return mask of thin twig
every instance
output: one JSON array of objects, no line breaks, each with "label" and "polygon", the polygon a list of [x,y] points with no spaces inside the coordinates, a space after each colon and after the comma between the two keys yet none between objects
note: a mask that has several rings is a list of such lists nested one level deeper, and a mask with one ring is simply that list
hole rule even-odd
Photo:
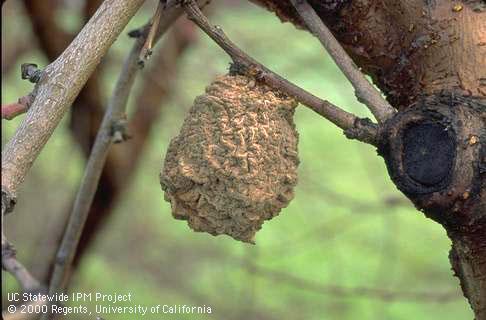
[{"label": "thin twig", "polygon": [[139,57],[139,64],[143,65],[148,58],[152,55],[152,49],[157,32],[159,26],[164,5],[159,0],[156,10],[152,19],[150,23],[149,31]]},{"label": "thin twig", "polygon": [[183,4],[189,18],[193,21],[211,38],[230,56],[234,63],[232,70],[237,72],[255,76],[257,80],[261,81],[273,88],[293,97],[304,105],[313,110],[339,127],[346,131],[354,131],[348,136],[367,143],[374,144],[377,132],[377,128],[370,122],[365,121],[325,100],[319,98],[292,83],[270,70],[255,60],[240,49],[226,36],[221,28],[217,26],[212,26],[208,20],[193,0],[183,2]]},{"label": "thin twig", "polygon": [[[5,213],[12,211],[18,188],[38,155],[87,80],[118,35],[143,3],[143,0],[106,0],[99,8],[93,17],[84,27],[78,35],[62,54],[42,72],[38,74],[38,82],[32,93],[33,101],[32,105],[12,138],[2,150],[2,223]],[[38,286],[38,283],[16,259],[11,247],[8,243],[2,228],[2,267],[12,273],[23,287],[27,289]]]},{"label": "thin twig", "polygon": [[197,26],[185,19],[183,20],[178,20],[174,26],[170,35],[165,36],[166,40],[163,45],[151,59],[150,67],[144,73],[143,81],[140,85],[140,88],[134,101],[134,109],[130,120],[129,127],[134,134],[130,144],[124,145],[127,149],[123,158],[124,162],[120,169],[128,174],[124,174],[124,182],[129,184],[131,173],[134,172],[138,164],[139,157],[147,143],[147,137],[150,133],[152,128],[152,124],[156,122],[160,115],[164,111],[162,107],[166,101],[172,97],[173,89],[176,81],[178,65],[184,54],[195,41],[194,34],[196,30]]},{"label": "thin twig", "polygon": [[[65,280],[73,261],[77,246],[91,206],[108,153],[111,144],[115,142],[121,142],[124,138],[123,126],[124,114],[129,94],[134,81],[137,68],[137,61],[144,42],[142,38],[138,38],[125,62],[115,88],[99,130],[89,158],[84,173],[64,235],[58,251],[56,257],[53,274],[49,286],[49,293],[51,295],[64,290]],[[42,319],[48,319],[49,314],[45,314]]]},{"label": "thin twig", "polygon": [[27,112],[31,104],[32,104],[33,98],[32,94],[29,94],[18,99],[18,102],[4,105],[1,106],[1,115],[2,119],[11,120],[13,119],[17,116],[26,112]]},{"label": "thin twig", "polygon": [[[58,15],[62,2],[55,0],[32,1],[24,0],[23,4],[39,49],[50,63],[54,61],[73,40],[76,35],[94,14],[104,0],[85,0],[83,5],[80,26],[75,30],[68,31],[64,29]],[[106,109],[106,100],[102,95],[101,75],[105,70],[106,64],[100,64],[91,75],[70,108],[68,117],[69,127],[69,133],[72,137],[74,143],[78,145],[83,157],[83,164],[88,158],[104,113]],[[58,218],[49,220],[42,234],[37,235],[39,239],[35,240],[38,245],[32,258],[35,263],[32,267],[36,272],[37,279],[42,283],[48,284],[53,268],[55,255],[62,238],[76,194],[74,192],[70,204]],[[97,193],[90,214],[102,218],[103,214],[98,214],[97,209],[105,210],[111,207],[112,194],[118,190],[119,180],[115,172],[120,159],[125,158],[120,154],[109,153],[98,189],[103,191]]]},{"label": "thin twig", "polygon": [[354,87],[356,95],[359,101],[364,103],[370,110],[378,121],[382,122],[391,117],[395,113],[395,109],[382,97],[380,92],[372,86],[370,82],[366,79],[364,75],[357,67],[352,60],[314,10],[306,0],[290,0],[304,22],[311,32],[315,34],[339,67]]},{"label": "thin twig", "polygon": [[[147,138],[154,123],[156,123],[163,103],[171,94],[171,88],[175,82],[174,70],[180,57],[189,45],[194,41],[193,32],[188,32],[187,27],[195,31],[196,26],[185,19],[178,19],[171,28],[172,35],[164,34],[165,42],[155,55],[144,73],[138,96],[133,102],[134,109],[129,120],[128,129],[131,135],[130,143],[124,144],[115,150],[111,150],[106,161],[82,234],[73,262],[73,270],[82,259],[85,252],[110,214],[111,209],[119,196],[131,183],[131,177],[143,153]],[[54,266],[55,260],[50,256],[55,256],[58,245],[60,243],[72,208],[68,209],[65,221],[58,225],[62,230],[55,226],[51,229],[57,234],[53,254],[44,255],[39,251],[38,256],[49,257],[48,261],[50,266]],[[159,81],[166,83],[165,87],[160,87],[155,83]],[[90,140],[94,143],[96,136],[96,131]],[[183,13],[183,9],[179,8],[179,15]],[[164,19],[164,25],[168,26],[169,24]],[[86,157],[87,159],[91,150],[88,150]],[[97,129],[101,123],[102,117],[100,117],[99,123]],[[71,281],[69,276],[66,283]],[[70,272],[70,276],[74,273]]]},{"label": "thin twig", "polygon": [[39,282],[35,278],[16,258],[16,251],[14,247],[7,240],[4,234],[2,232],[2,269],[6,271],[12,275],[17,281],[24,292],[32,292],[40,290],[41,286]]},{"label": "thin twig", "polygon": [[[124,139],[120,121],[124,122],[128,98],[138,70],[140,54],[144,47],[148,34],[142,31],[126,59],[99,130],[82,179],[64,236],[57,254],[55,266],[49,288],[49,293],[53,294],[64,290],[66,276],[70,268],[89,212],[109,149],[112,144]],[[172,8],[162,13],[158,31],[154,39],[154,43],[182,13],[181,8]]]},{"label": "thin twig", "polygon": [[2,261],[2,269],[11,274],[18,282],[23,292],[41,292],[41,284],[16,258],[16,250],[8,241],[4,232],[4,216],[10,211],[14,201],[8,194],[2,192],[1,215],[1,239]]},{"label": "thin twig", "polygon": [[101,175],[110,146],[114,142],[115,136],[119,136],[120,131],[114,129],[120,120],[124,120],[124,114],[129,94],[138,68],[137,64],[138,58],[144,42],[144,38],[138,38],[126,60],[114,90],[90,155],[80,187],[78,191],[66,230],[61,244],[57,254],[55,266],[51,281],[49,287],[49,292],[53,294],[63,289],[63,281],[72,263],[77,246]]},{"label": "thin twig", "polygon": [[15,196],[18,188],[24,180],[33,163],[85,83],[113,42],[145,0],[106,0],[100,6],[94,15],[60,56],[43,70],[41,78],[34,89],[35,99],[13,136],[2,150],[2,190]]},{"label": "thin twig", "polygon": [[[1,106],[2,119],[11,120],[17,116],[24,113],[28,111],[35,97],[35,92],[28,93],[29,94],[18,99],[17,103],[6,104]],[[42,71],[38,68],[36,64],[28,63],[23,63],[21,66],[21,78],[25,80],[26,79],[33,83],[37,83],[42,75]]]},{"label": "thin twig", "polygon": [[28,107],[24,104],[17,102],[18,103],[14,103],[3,105],[1,107],[1,118],[7,120],[11,120],[15,118],[17,116],[24,113],[28,110]]}]

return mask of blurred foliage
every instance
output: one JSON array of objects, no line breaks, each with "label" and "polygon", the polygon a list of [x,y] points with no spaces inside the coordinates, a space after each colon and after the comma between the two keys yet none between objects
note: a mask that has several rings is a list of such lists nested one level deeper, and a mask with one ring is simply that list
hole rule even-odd
[{"label": "blurred foliage", "polygon": [[[147,319],[429,319],[453,320],[473,318],[451,271],[447,256],[450,244],[442,228],[415,210],[391,183],[382,160],[372,147],[348,140],[337,128],[305,107],[299,107],[295,117],[300,136],[299,149],[301,161],[295,199],[279,216],[266,223],[256,237],[257,246],[239,243],[227,237],[192,232],[184,222],[174,220],[159,185],[158,176],[169,141],[178,131],[193,100],[215,76],[227,72],[229,58],[203,34],[183,59],[171,102],[162,106],[163,114],[154,128],[142,162],[131,186],[124,194],[111,218],[77,271],[71,292],[133,293],[133,301],[127,304],[207,305],[213,309],[212,315],[183,314],[143,317]],[[228,36],[258,60],[309,91],[361,116],[371,116],[355,99],[352,88],[318,43],[310,34],[297,30],[261,9],[247,3],[226,5],[214,2],[212,21],[224,28]],[[48,241],[42,232],[69,208],[83,171],[84,162],[63,121],[36,162],[23,187],[15,214],[7,218],[8,236],[18,249],[20,259],[34,268],[40,258],[36,248]],[[399,292],[457,292],[457,299],[447,303],[424,301],[382,300],[369,295],[340,295],[328,290],[330,286],[379,288]],[[131,40],[122,34],[105,60],[104,95],[109,96]],[[27,93],[32,85],[20,80],[17,66],[2,80],[2,103],[10,102]],[[27,35],[29,23],[20,11],[15,17],[2,20],[2,39],[4,46]],[[16,63],[33,62],[45,66],[46,62],[38,50],[34,49],[19,57]],[[75,13],[66,10],[60,19],[67,29],[75,29],[80,22]],[[129,30],[145,22],[154,6],[150,2],[128,26]],[[21,121],[21,117],[2,126],[2,145],[7,141]],[[14,280],[8,275],[2,285],[2,293],[16,288]],[[105,315],[105,319],[135,319],[134,315]],[[66,319],[87,319],[71,315]]]}]

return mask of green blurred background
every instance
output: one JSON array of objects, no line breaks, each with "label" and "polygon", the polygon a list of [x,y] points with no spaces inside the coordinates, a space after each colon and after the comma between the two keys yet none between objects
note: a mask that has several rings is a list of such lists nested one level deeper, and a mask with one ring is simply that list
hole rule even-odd
[{"label": "green blurred background", "polygon": [[[472,314],[450,269],[448,259],[449,241],[439,225],[425,218],[399,193],[389,179],[383,162],[372,147],[346,139],[340,130],[307,108],[300,106],[294,119],[300,134],[299,149],[300,157],[299,180],[294,201],[274,219],[265,223],[257,235],[255,246],[238,242],[226,236],[214,237],[204,233],[194,233],[184,222],[172,219],[169,203],[164,201],[158,177],[168,143],[177,133],[193,100],[214,77],[227,71],[229,58],[201,32],[197,30],[197,39],[181,57],[170,100],[161,106],[161,115],[154,125],[140,164],[130,184],[120,198],[113,213],[82,260],[73,277],[70,292],[132,293],[133,302],[124,304],[211,306],[212,314],[145,315],[144,319],[438,319],[446,320],[471,319]],[[350,85],[314,37],[287,24],[283,24],[272,14],[246,1],[214,1],[209,9],[212,22],[223,27],[230,38],[259,61],[306,89],[360,116],[372,117],[355,98]],[[86,162],[63,120],[36,162],[21,190],[15,212],[6,219],[7,237],[17,246],[19,259],[35,272],[39,264],[45,263],[41,248],[55,245],[47,232],[69,210]],[[31,48],[19,55],[5,74],[2,58],[2,104],[12,102],[31,91],[31,84],[20,80],[19,67],[22,62],[34,62],[44,67],[47,61],[35,43],[29,21],[20,2],[8,1],[2,8],[2,54],[21,39],[29,39]],[[153,12],[155,1],[148,1],[117,41],[103,62],[103,97],[108,100],[125,55],[130,49],[132,40],[125,36],[126,32],[143,24]],[[67,1],[59,15],[59,22],[65,30],[77,31],[82,25],[76,1]],[[12,121],[2,121],[2,146],[6,143],[22,120],[21,116]],[[18,290],[14,279],[3,273],[2,293]],[[140,319],[133,315],[101,315],[106,319]],[[66,319],[95,319],[84,316],[69,315]],[[446,299],[440,299],[440,293],[447,293]],[[94,303],[88,303],[89,310],[94,310]],[[132,99],[130,109],[136,108]]]}]

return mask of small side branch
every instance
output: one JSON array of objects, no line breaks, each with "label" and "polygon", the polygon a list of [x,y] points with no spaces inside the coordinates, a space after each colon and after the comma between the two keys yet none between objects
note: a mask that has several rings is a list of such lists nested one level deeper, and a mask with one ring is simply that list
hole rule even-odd
[{"label": "small side branch", "polygon": [[15,201],[9,194],[2,192],[1,207],[1,236],[2,264],[2,269],[11,274],[17,281],[24,292],[41,292],[41,286],[39,282],[16,258],[16,251],[12,244],[9,243],[4,233],[4,217],[12,208]]},{"label": "small side branch", "polygon": [[140,53],[139,62],[140,65],[143,65],[146,60],[152,55],[152,48],[157,35],[157,29],[158,31],[164,5],[160,2],[159,2],[153,17],[151,20],[149,29],[148,34],[146,38],[145,43]]},{"label": "small side branch", "polygon": [[[17,191],[35,160],[51,135],[87,80],[118,35],[143,3],[143,0],[105,0],[93,17],[83,28],[75,39],[57,59],[41,72],[33,65],[24,65],[23,70],[23,75],[32,82],[37,82],[32,94],[35,98],[26,115],[14,135],[2,150],[2,222],[5,214],[12,211]],[[15,258],[15,252],[4,235],[2,223],[2,267],[14,275],[25,290],[31,290],[38,287],[39,283],[30,274]]]},{"label": "small side branch", "polygon": [[[72,264],[81,236],[101,175],[111,145],[126,139],[125,127],[126,123],[125,114],[129,95],[140,66],[139,59],[141,54],[146,47],[147,40],[151,33],[148,31],[148,25],[135,32],[129,34],[137,38],[135,44],[126,59],[114,90],[90,155],[80,187],[78,191],[65,233],[57,254],[53,274],[49,286],[49,293],[53,294],[63,291],[66,285],[66,279]],[[162,10],[159,24],[153,39],[154,44],[183,12],[181,8],[174,7]]]},{"label": "small side branch", "polygon": [[[138,58],[144,42],[144,37],[141,37],[136,40],[135,44],[125,62],[111,98],[106,112],[97,135],[87,164],[85,170],[64,235],[56,256],[53,274],[49,286],[49,294],[54,294],[63,291],[65,286],[65,281],[71,267],[88,214],[92,202],[108,155],[109,149],[112,143],[117,143],[123,141],[126,136],[123,126],[126,106],[129,94],[133,85],[137,69]],[[42,319],[48,320],[48,313]]]},{"label": "small side branch", "polygon": [[293,97],[301,103],[316,112],[336,125],[345,131],[352,130],[353,134],[348,136],[372,145],[376,144],[377,128],[371,121],[367,122],[370,125],[365,125],[365,130],[363,130],[363,126],[357,127],[357,123],[361,125],[366,123],[354,115],[341,109],[328,101],[319,98],[301,88],[270,70],[255,60],[240,49],[227,37],[219,26],[212,26],[205,15],[201,11],[195,1],[191,0],[182,3],[190,19],[194,22],[214,41],[230,56],[234,63],[232,70],[239,73],[243,73],[252,76],[273,88]]},{"label": "small side branch", "polygon": [[123,140],[124,134],[121,124],[124,118],[127,101],[137,72],[139,55],[145,41],[145,37],[139,37],[126,60],[114,90],[90,155],[80,187],[78,191],[66,230],[61,244],[57,254],[56,261],[51,281],[49,287],[49,292],[51,295],[64,289],[63,284],[73,260],[91,204],[93,200],[98,184],[111,144]]},{"label": "small side branch", "polygon": [[[6,104],[1,106],[2,119],[11,120],[17,116],[24,113],[28,111],[33,102],[36,94],[32,92],[18,99],[17,103]],[[25,63],[21,65],[21,78],[25,80],[26,79],[33,83],[37,83],[42,75],[42,70],[38,69],[36,64],[29,63]]]},{"label": "small side branch", "polygon": [[2,119],[11,120],[15,118],[17,116],[26,112],[29,108],[32,102],[33,98],[32,94],[29,94],[18,99],[17,103],[13,103],[4,105],[1,106],[1,115]]},{"label": "small side branch", "polygon": [[382,97],[380,92],[372,86],[355,64],[330,31],[322,21],[310,4],[305,0],[290,0],[290,1],[310,31],[318,38],[329,54],[354,87],[356,95],[359,101],[364,103],[374,115],[378,122],[382,122],[391,117],[395,113],[395,109]]},{"label": "small side branch", "polygon": [[73,41],[58,58],[44,69],[35,89],[35,98],[25,117],[8,143],[2,149],[2,190],[15,196],[18,188],[24,180],[32,165],[66,112],[104,55],[131,18],[143,3],[143,0],[106,0],[100,6],[93,17],[86,24]]},{"label": "small side branch", "polygon": [[17,281],[24,292],[32,292],[39,291],[41,287],[40,283],[36,280],[26,268],[17,260],[16,255],[16,251],[12,244],[7,241],[6,237],[2,233],[2,269],[6,271],[12,275]]}]

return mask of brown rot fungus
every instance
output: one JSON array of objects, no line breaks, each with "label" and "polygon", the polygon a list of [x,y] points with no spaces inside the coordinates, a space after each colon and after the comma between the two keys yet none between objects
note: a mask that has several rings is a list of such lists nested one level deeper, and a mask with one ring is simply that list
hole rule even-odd
[{"label": "brown rot fungus", "polygon": [[171,203],[173,217],[187,221],[192,230],[208,232],[213,235],[227,234],[237,240],[254,243],[254,235],[261,227],[264,221],[271,219],[278,214],[281,209],[287,206],[293,197],[293,189],[297,182],[297,169],[299,162],[297,151],[298,137],[293,120],[294,111],[297,105],[295,100],[243,76],[232,76],[226,75],[218,78],[206,88],[205,94],[197,97],[184,122],[179,134],[170,143],[160,178],[162,188],[165,192],[165,199]]}]

